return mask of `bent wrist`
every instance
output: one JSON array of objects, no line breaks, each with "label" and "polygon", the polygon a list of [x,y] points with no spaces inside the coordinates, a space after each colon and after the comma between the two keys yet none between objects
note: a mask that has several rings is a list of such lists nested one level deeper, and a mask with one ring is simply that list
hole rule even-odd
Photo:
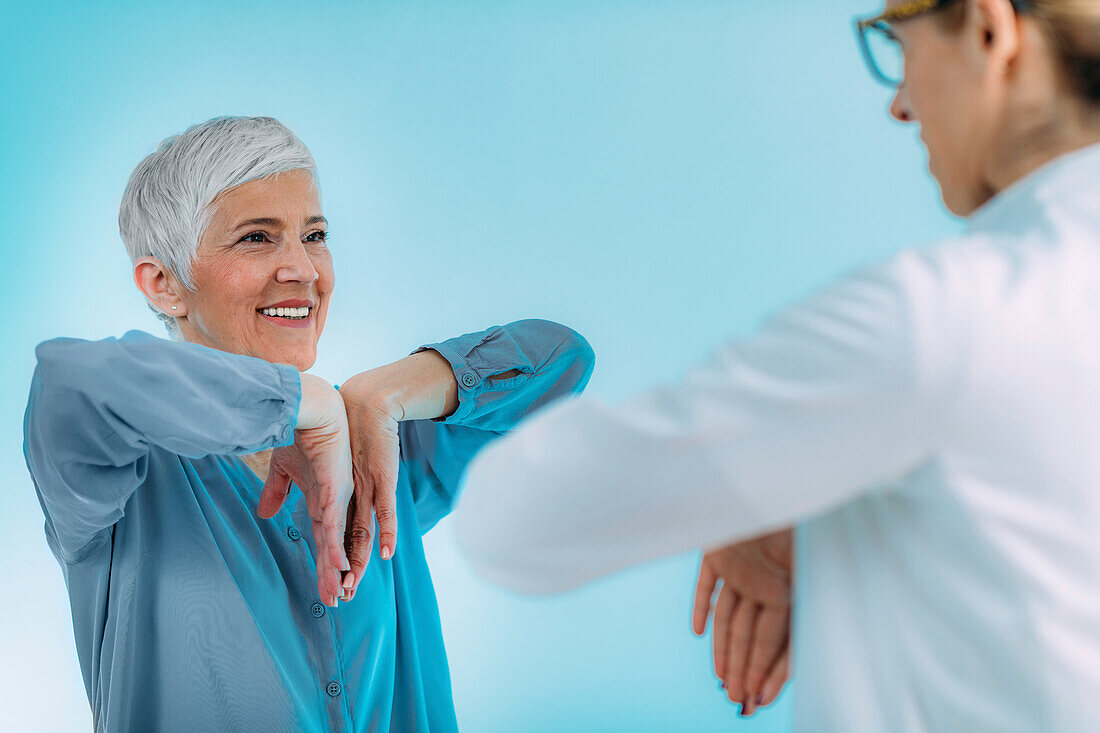
[{"label": "bent wrist", "polygon": [[339,396],[334,387],[323,379],[311,374],[301,373],[301,400],[295,429],[309,429],[319,427],[329,421],[331,409],[334,399],[339,401]]}]

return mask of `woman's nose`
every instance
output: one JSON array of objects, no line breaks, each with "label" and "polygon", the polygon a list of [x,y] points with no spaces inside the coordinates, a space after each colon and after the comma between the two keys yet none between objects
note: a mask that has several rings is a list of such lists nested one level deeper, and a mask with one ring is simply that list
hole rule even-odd
[{"label": "woman's nose", "polygon": [[312,261],[304,245],[300,242],[291,242],[283,251],[283,258],[276,272],[276,280],[280,282],[302,282],[310,284],[319,279],[319,274]]},{"label": "woman's nose", "polygon": [[911,122],[915,120],[915,116],[912,112],[906,88],[903,82],[897,89],[889,108],[890,114],[896,119],[902,122]]}]

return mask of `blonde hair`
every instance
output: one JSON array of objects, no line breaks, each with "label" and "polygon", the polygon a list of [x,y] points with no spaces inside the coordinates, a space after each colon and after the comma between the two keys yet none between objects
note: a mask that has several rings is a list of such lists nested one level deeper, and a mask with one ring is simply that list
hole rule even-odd
[{"label": "blonde hair", "polygon": [[1100,105],[1100,0],[1030,0],[1027,14],[1039,22],[1059,55],[1067,82],[1076,93],[1093,105]]},{"label": "blonde hair", "polygon": [[[1015,4],[1023,15],[1036,21],[1058,56],[1065,81],[1074,94],[1091,106],[1100,106],[1100,0],[1021,0]],[[950,31],[960,29],[965,20],[969,2],[958,2],[947,7],[939,14],[942,27]]]}]

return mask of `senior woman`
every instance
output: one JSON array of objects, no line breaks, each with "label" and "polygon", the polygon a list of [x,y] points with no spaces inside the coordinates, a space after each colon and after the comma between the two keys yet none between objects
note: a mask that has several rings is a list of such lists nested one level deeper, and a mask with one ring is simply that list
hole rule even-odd
[{"label": "senior woman", "polygon": [[[858,23],[874,74],[897,87],[890,110],[899,121],[917,123],[947,208],[969,219],[966,233],[929,248],[910,249],[854,273],[768,320],[756,334],[724,345],[683,379],[614,406],[584,398],[548,410],[474,459],[456,518],[460,544],[483,573],[519,590],[558,591],[635,562],[705,547],[695,625],[709,613],[716,575],[725,581],[715,612],[716,663],[732,698],[752,707],[772,700],[786,674],[787,586],[792,525],[796,525],[792,665],[799,679],[794,728],[800,731],[1100,731],[1100,206],[1100,0],[889,0],[882,14]],[[755,548],[731,543],[768,534]]]},{"label": "senior woman", "polygon": [[[531,319],[431,344],[395,363],[355,375],[338,391],[304,371],[313,365],[335,281],[311,155],[292,133],[272,118],[216,118],[166,140],[135,169],[123,198],[119,223],[140,290],[179,340],[171,341],[136,332],[102,340],[57,339],[41,343],[25,419],[25,454],[45,516],[46,538],[63,571],[71,600],[78,654],[97,731],[452,731],[456,726],[439,617],[420,537],[450,510],[465,464],[479,448],[544,403],[584,389],[594,357],[583,337],[559,324]],[[370,548],[372,506],[381,525],[380,552]],[[344,526],[353,490],[357,505]],[[291,478],[303,491],[288,492]]]}]

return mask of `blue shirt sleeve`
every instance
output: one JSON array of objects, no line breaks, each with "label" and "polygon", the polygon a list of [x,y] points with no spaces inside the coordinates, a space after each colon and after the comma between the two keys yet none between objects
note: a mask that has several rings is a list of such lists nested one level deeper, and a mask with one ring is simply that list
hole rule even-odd
[{"label": "blue shirt sleeve", "polygon": [[24,454],[46,518],[46,532],[57,542],[65,561],[74,561],[93,540],[123,516],[123,507],[135,489],[144,481],[148,451],[154,446],[185,457],[251,452],[292,443],[301,395],[300,376],[295,368],[193,344],[170,341],[132,330],[119,339],[109,338],[98,341],[62,338],[42,342],[36,349],[37,361],[24,420]]},{"label": "blue shirt sleeve", "polygon": [[[475,454],[489,441],[514,427],[524,418],[557,399],[582,392],[591,377],[595,356],[591,347],[581,334],[563,325],[545,320],[527,319],[419,347],[414,353],[432,348],[451,364],[458,386],[458,408],[446,418],[400,422],[399,430],[402,465],[408,473],[421,533],[427,531],[452,509],[459,491],[464,470]],[[497,380],[492,377],[516,370],[517,375]]]}]

